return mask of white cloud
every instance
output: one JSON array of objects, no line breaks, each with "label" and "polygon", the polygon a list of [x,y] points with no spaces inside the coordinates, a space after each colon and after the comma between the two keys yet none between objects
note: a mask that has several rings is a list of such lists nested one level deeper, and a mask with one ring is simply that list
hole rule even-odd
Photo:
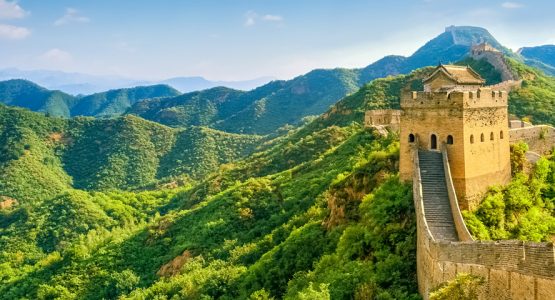
[{"label": "white cloud", "polygon": [[81,15],[78,10],[77,10],[73,8],[66,8],[66,12],[65,13],[61,18],[57,19],[54,23],[55,26],[59,26],[66,25],[72,23],[86,23],[90,22],[90,18]]},{"label": "white cloud", "polygon": [[18,5],[17,1],[14,1],[0,0],[0,19],[19,19],[24,17],[28,14],[22,7]]},{"label": "white cloud", "polygon": [[258,21],[271,22],[281,22],[283,21],[283,17],[279,15],[275,15],[271,14],[260,15],[254,11],[248,11],[245,15],[245,19],[244,26],[249,27],[254,26]]},{"label": "white cloud", "polygon": [[54,49],[51,49],[39,56],[40,60],[47,63],[64,64],[71,62],[73,59],[71,54],[70,53],[57,48],[52,48]]},{"label": "white cloud", "polygon": [[7,39],[23,39],[30,35],[30,30],[24,27],[21,27],[4,24],[0,24],[0,38]]},{"label": "white cloud", "polygon": [[276,22],[283,21],[283,17],[278,15],[273,15],[267,14],[262,17],[262,20],[267,21]]},{"label": "white cloud", "polygon": [[245,19],[246,17],[244,24],[247,28],[248,27],[255,25],[256,21],[255,21],[258,17],[258,15],[253,11],[248,11],[245,15]]},{"label": "white cloud", "polygon": [[509,9],[515,9],[523,7],[523,5],[519,3],[513,2],[504,2],[500,5],[504,8]]}]

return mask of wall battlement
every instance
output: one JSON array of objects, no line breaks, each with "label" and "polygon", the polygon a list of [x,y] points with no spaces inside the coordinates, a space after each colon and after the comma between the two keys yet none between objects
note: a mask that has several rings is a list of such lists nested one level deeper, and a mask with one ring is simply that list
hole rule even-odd
[{"label": "wall battlement", "polygon": [[506,107],[508,102],[508,95],[506,91],[491,90],[490,88],[485,87],[474,91],[462,91],[440,92],[430,92],[414,91],[404,93],[401,98],[401,107],[406,108],[452,108],[456,107],[463,108],[500,107]]}]

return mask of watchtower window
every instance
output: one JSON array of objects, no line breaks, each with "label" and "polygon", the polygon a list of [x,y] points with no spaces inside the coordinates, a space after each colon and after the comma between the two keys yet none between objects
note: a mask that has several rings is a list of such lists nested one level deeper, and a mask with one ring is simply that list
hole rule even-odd
[{"label": "watchtower window", "polygon": [[413,143],[415,142],[415,138],[414,134],[410,133],[412,134],[409,134],[409,143]]},{"label": "watchtower window", "polygon": [[448,135],[447,140],[447,144],[453,145],[452,144],[454,143],[453,138],[453,136],[452,135]]},{"label": "watchtower window", "polygon": [[480,137],[481,141],[482,143],[483,141],[484,143],[485,139],[483,132],[481,135],[481,139]]},{"label": "watchtower window", "polygon": [[472,134],[470,137],[470,143],[473,144],[474,142],[474,137]]},{"label": "watchtower window", "polygon": [[430,148],[434,150],[437,149],[437,137],[434,133],[433,135],[432,133],[431,138]]},{"label": "watchtower window", "polygon": [[490,134],[490,140],[493,141],[494,139],[494,134],[492,131]]},{"label": "watchtower window", "polygon": [[500,131],[500,139],[503,139],[504,138],[504,134],[503,131]]}]

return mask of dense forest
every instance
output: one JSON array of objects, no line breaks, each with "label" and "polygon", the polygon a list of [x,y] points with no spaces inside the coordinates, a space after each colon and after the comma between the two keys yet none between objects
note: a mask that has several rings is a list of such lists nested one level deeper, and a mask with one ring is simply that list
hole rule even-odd
[{"label": "dense forest", "polygon": [[[266,136],[229,133],[206,127],[230,111],[248,111],[241,92],[220,88],[162,99],[146,100],[135,105],[136,113],[156,120],[159,109],[169,109],[177,116],[170,127],[130,114],[112,118],[79,117],[67,119],[0,105],[0,296],[7,299],[403,299],[419,299],[416,280],[416,228],[411,184],[400,182],[398,175],[399,143],[396,133],[383,136],[361,124],[367,109],[399,108],[400,93],[406,89],[422,89],[421,80],[430,73],[431,68],[422,68],[406,74],[372,80],[338,102],[318,117],[305,118],[299,127],[286,126]],[[478,239],[515,239],[549,242],[555,234],[555,159],[551,156],[543,157],[533,168],[524,163],[525,143],[512,146],[513,181],[505,187],[493,187],[476,211],[464,213],[469,228]],[[524,79],[522,88],[511,93],[509,111],[518,116],[553,125],[554,79],[515,60],[510,60],[513,71]],[[480,71],[489,83],[497,83],[501,77],[486,61],[462,61]],[[276,129],[281,123],[269,118],[268,128]]]}]

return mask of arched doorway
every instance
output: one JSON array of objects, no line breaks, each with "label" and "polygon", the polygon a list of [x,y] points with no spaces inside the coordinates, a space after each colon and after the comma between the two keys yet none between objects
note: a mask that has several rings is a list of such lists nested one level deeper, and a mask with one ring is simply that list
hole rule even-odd
[{"label": "arched doorway", "polygon": [[431,135],[431,140],[430,147],[432,150],[436,150],[437,148],[437,136],[434,134]]}]

